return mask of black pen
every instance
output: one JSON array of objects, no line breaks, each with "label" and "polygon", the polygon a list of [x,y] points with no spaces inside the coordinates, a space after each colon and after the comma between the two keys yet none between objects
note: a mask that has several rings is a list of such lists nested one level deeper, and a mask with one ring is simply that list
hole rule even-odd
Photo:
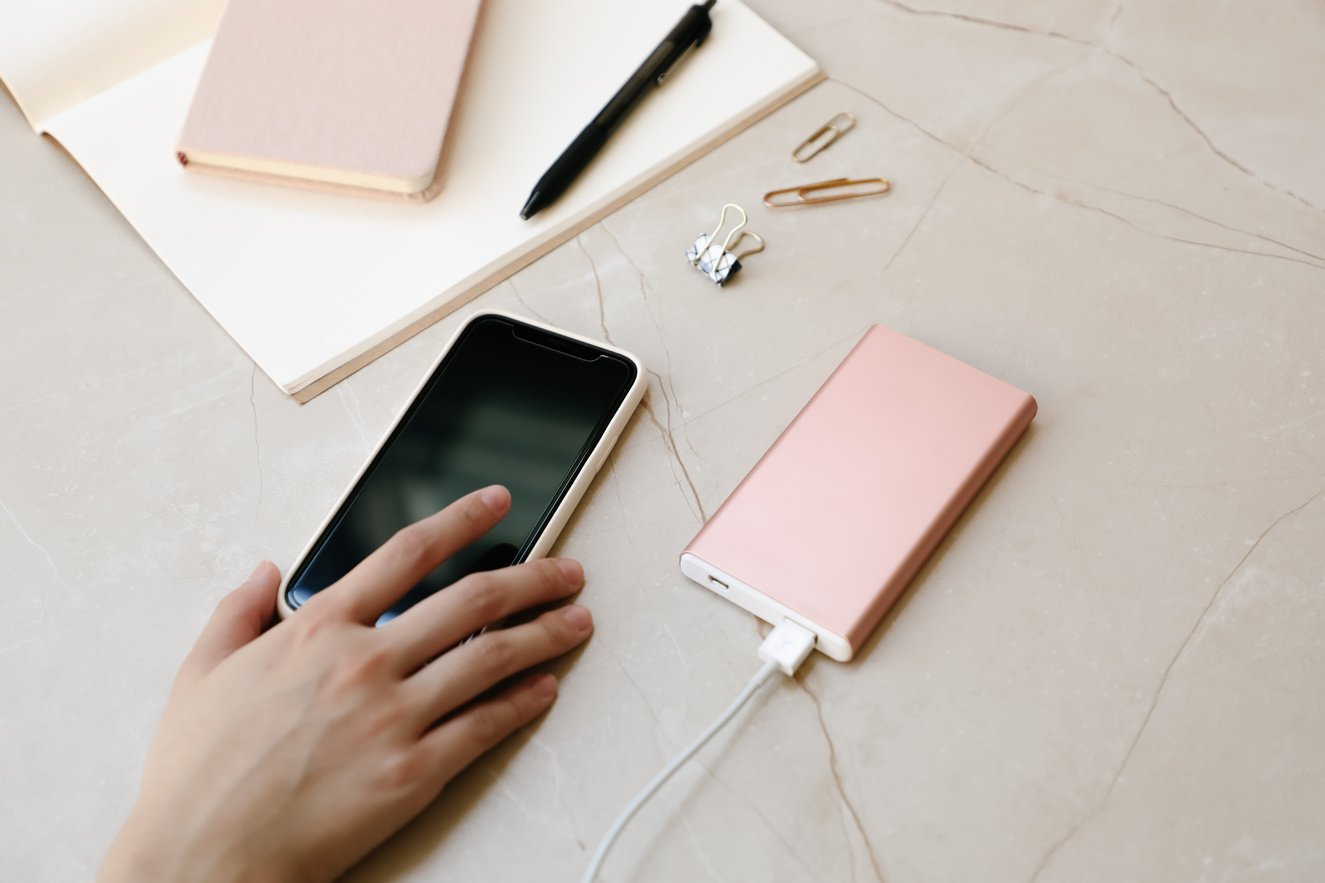
[{"label": "black pen", "polygon": [[712,26],[709,11],[717,0],[708,0],[690,8],[676,25],[621,88],[557,159],[535,185],[519,215],[526,220],[556,200],[570,185],[603,146],[609,136],[643,98],[653,86],[660,85],[675,63],[691,49],[700,45],[710,32]]}]

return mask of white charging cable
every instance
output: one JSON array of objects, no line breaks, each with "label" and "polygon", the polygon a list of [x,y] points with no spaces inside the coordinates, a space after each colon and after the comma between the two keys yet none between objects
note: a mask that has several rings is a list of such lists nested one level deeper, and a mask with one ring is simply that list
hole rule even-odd
[{"label": "white charging cable", "polygon": [[692,742],[663,768],[618,816],[599,844],[582,879],[584,883],[593,883],[610,849],[626,825],[635,814],[670,778],[683,765],[729,722],[763,684],[777,671],[791,677],[813,649],[816,635],[804,626],[785,618],[764,640],[757,653],[765,663],[720,716]]}]

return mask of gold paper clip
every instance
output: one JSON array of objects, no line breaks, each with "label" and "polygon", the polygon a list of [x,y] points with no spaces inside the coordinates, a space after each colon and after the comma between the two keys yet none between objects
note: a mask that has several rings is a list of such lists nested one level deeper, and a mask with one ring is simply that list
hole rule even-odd
[{"label": "gold paper clip", "polygon": [[[791,157],[799,163],[804,163],[828,147],[844,134],[854,127],[856,120],[855,116],[848,112],[841,112],[834,116],[792,151]],[[807,154],[801,155],[808,148],[814,148]]]},{"label": "gold paper clip", "polygon": [[[863,179],[854,179],[840,178],[767,192],[763,198],[765,205],[776,208],[818,204],[885,194],[890,191],[891,184],[887,179],[878,177]],[[816,195],[821,191],[833,191],[838,190],[844,192]],[[779,198],[791,193],[792,198]]]}]

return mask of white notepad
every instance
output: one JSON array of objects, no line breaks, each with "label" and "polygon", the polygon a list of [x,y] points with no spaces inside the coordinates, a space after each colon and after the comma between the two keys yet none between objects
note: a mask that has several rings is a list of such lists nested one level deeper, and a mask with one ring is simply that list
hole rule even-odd
[{"label": "white notepad", "polygon": [[[622,3],[617,0],[486,0],[480,19],[444,162],[445,186],[430,204],[401,204],[188,174],[178,166],[172,151],[209,47],[196,39],[214,30],[220,4],[209,0],[184,5],[175,0],[45,0],[13,5],[0,15],[0,72],[36,130],[48,132],[65,146],[194,296],[283,390],[305,400],[476,295],[823,77],[813,61],[737,0],[721,0],[713,10],[713,33],[625,123],[570,192],[529,222],[517,214],[532,184],[678,20],[686,3]],[[140,47],[132,60],[117,52],[125,44]]]}]

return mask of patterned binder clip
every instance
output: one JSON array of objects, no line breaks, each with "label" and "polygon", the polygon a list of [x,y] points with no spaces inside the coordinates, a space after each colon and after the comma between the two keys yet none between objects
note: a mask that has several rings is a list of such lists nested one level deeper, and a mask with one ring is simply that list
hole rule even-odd
[{"label": "patterned binder clip", "polygon": [[[764,249],[764,241],[755,233],[742,231],[748,221],[747,213],[738,205],[729,203],[723,206],[718,225],[711,233],[701,233],[686,252],[686,258],[692,265],[719,286],[725,286],[741,268],[741,259]],[[727,210],[734,210],[739,216],[739,221],[726,236],[719,246],[717,237],[724,227]],[[755,247],[738,253],[732,250],[746,237],[751,237],[756,243]]]}]

